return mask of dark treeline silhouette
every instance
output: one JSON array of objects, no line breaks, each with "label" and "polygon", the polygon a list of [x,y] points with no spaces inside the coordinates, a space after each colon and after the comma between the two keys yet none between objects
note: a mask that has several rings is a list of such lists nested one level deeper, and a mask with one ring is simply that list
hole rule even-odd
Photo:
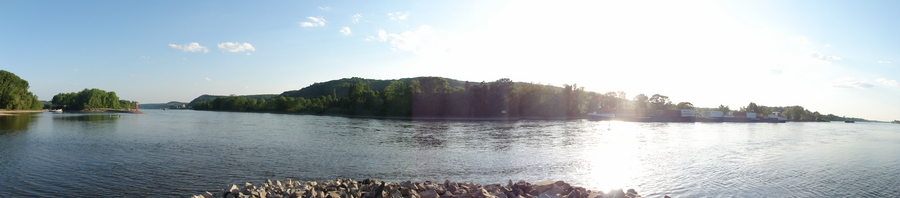
[{"label": "dark treeline silhouette", "polygon": [[[689,102],[673,103],[668,96],[657,94],[649,95],[639,94],[629,101],[624,91],[601,93],[587,91],[582,87],[575,85],[564,85],[560,87],[530,83],[515,82],[505,78],[490,82],[473,83],[438,77],[419,77],[394,80],[378,80],[358,78],[348,78],[313,84],[300,90],[286,91],[280,95],[220,96],[203,95],[191,102],[194,110],[252,111],[259,112],[286,112],[293,113],[426,118],[523,118],[546,119],[580,118],[591,112],[596,112],[602,108],[611,109],[637,109],[647,113],[642,115],[653,116],[656,111],[682,109],[731,111],[727,106],[721,105],[717,108],[696,108]],[[778,112],[790,120],[818,121],[863,120],[856,118],[847,118],[811,112],[800,106],[778,107],[761,106],[751,102],[748,106],[742,107],[735,112],[755,112],[761,115],[768,115]]]},{"label": "dark treeline silhouette", "polygon": [[595,110],[599,107],[601,94],[584,91],[584,88],[573,85],[566,85],[559,87],[529,83],[517,83],[505,78],[491,82],[472,83],[438,77],[420,77],[395,80],[373,80],[358,78],[344,79],[315,84],[300,90],[288,91],[277,97],[270,99],[254,99],[241,96],[220,96],[208,101],[199,101],[192,105],[195,110],[260,111],[281,112],[291,112],[317,114],[344,114],[349,115],[436,118],[515,118],[524,117],[547,118],[562,118],[583,116],[591,110]]}]

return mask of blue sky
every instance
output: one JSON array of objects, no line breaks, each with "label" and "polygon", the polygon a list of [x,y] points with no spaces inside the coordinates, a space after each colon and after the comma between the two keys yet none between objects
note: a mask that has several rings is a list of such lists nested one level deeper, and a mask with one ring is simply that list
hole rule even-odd
[{"label": "blue sky", "polygon": [[814,111],[880,120],[900,119],[900,91],[898,65],[900,61],[900,27],[896,1],[698,1],[274,1],[252,2],[226,1],[80,1],[76,2],[6,1],[0,10],[0,69],[10,71],[31,82],[31,91],[46,100],[58,93],[94,88],[117,92],[120,98],[148,103],[188,101],[202,94],[275,94],[324,81],[348,77],[387,79],[421,76],[438,76],[478,82],[507,78],[517,81],[557,85],[576,84],[596,92],[625,91],[630,98],[640,93],[668,95],[675,102],[687,101],[706,108],[724,104],[736,109],[750,102],[773,106],[801,105]]}]

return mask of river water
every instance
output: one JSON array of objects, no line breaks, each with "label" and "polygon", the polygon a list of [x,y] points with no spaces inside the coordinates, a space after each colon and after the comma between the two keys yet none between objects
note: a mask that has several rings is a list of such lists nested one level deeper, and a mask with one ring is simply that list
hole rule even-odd
[{"label": "river water", "polygon": [[57,114],[45,113],[17,116],[0,116],[0,191],[2,197],[142,197],[149,196],[182,197],[220,189],[230,184],[249,182],[257,184],[265,179],[326,180],[338,178],[375,179],[390,181],[451,181],[485,183],[525,180],[530,182],[561,180],[590,189],[633,188],[645,197],[817,197],[900,197],[900,125],[883,123],[642,123],[574,120],[493,122],[384,120],[322,116],[177,110],[164,111],[148,110],[146,114]]}]

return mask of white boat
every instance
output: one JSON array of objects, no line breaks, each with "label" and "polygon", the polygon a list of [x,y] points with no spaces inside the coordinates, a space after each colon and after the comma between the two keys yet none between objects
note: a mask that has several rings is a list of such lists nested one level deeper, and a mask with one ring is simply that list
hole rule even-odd
[{"label": "white boat", "polygon": [[64,111],[61,109],[52,109],[50,110],[49,111],[49,112],[56,113],[61,113]]}]

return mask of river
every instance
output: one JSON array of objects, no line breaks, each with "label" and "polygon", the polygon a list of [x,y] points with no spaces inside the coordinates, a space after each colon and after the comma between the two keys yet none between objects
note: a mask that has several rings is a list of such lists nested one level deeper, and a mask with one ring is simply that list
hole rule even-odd
[{"label": "river", "polygon": [[303,181],[342,178],[364,179],[369,178],[390,181],[450,181],[505,184],[508,180],[536,182],[548,180],[561,180],[590,189],[633,188],[645,197],[786,197],[900,197],[900,125],[884,123],[818,123],[800,122],[778,123],[639,123],[579,120],[525,121],[419,121],[349,118],[327,116],[175,110],[146,110],[147,114],[57,114],[45,113],[0,117],[0,196],[6,197],[144,197],[149,196],[182,197],[220,189],[230,184],[289,178]]}]

